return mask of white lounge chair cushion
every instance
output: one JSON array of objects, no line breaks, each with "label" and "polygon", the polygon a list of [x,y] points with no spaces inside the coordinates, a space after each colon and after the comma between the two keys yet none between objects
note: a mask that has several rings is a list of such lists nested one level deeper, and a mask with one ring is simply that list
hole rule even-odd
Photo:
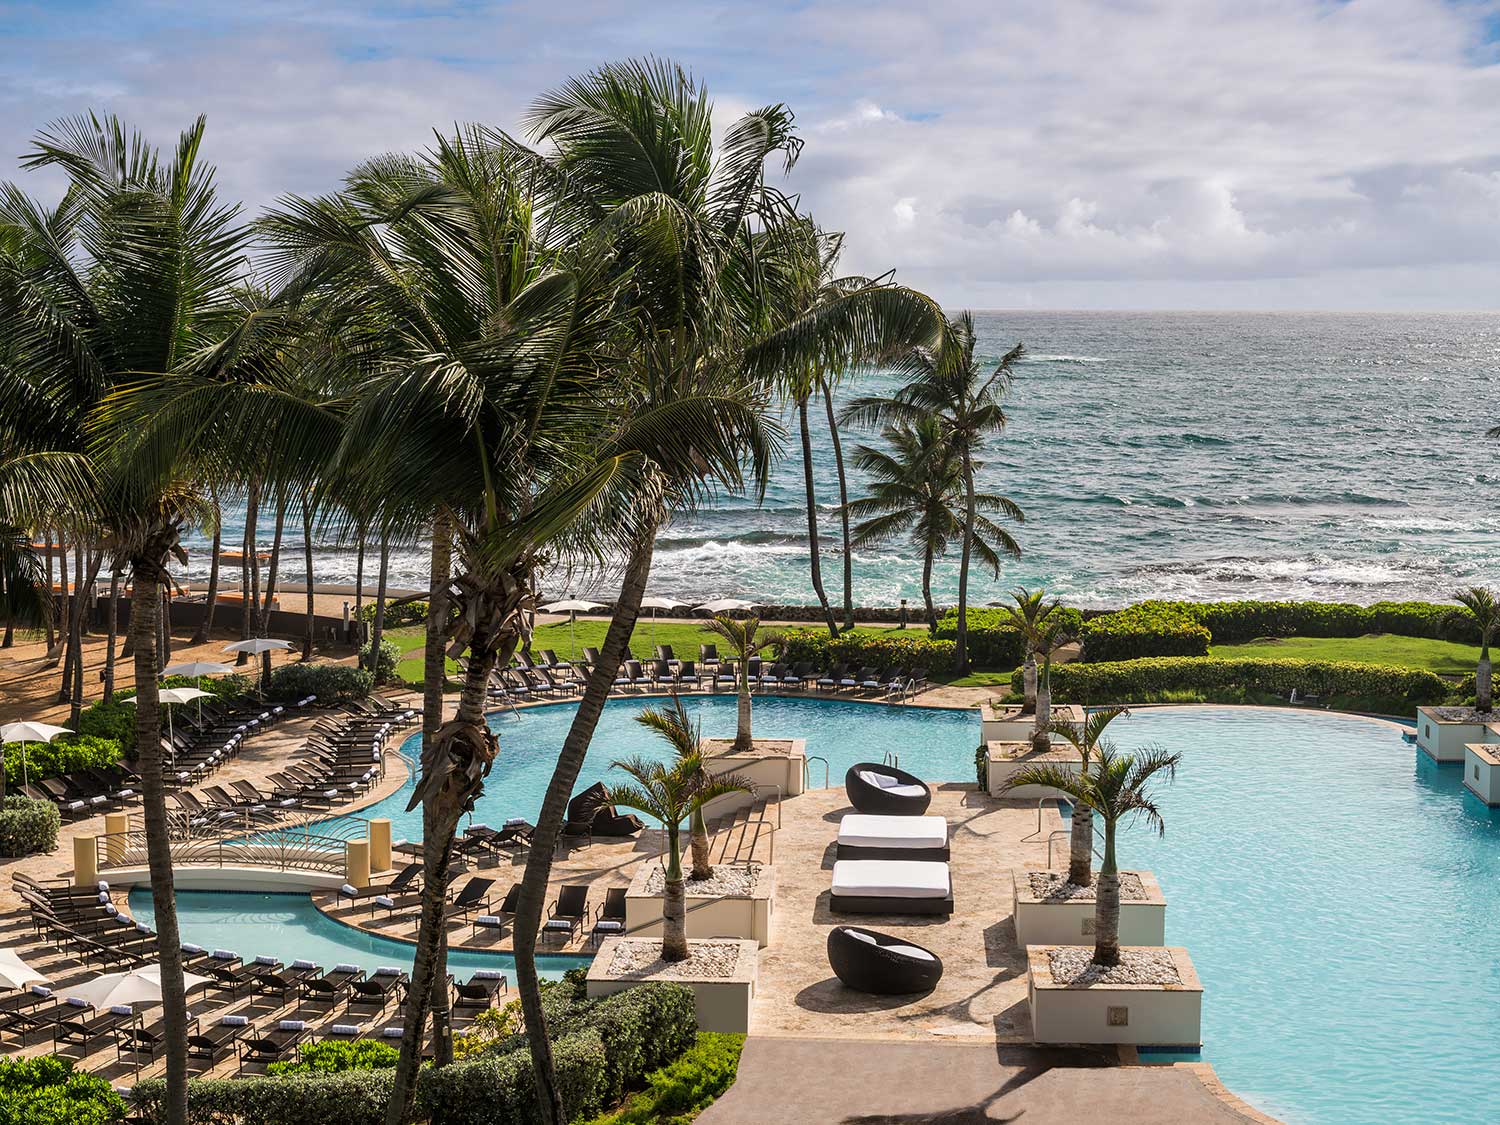
[{"label": "white lounge chair cushion", "polygon": [[498,970],[477,970],[472,975],[472,979],[477,980],[506,980],[506,974]]},{"label": "white lounge chair cushion", "polygon": [[475,926],[490,927],[500,927],[503,923],[499,916],[483,914],[476,917],[474,922]]},{"label": "white lounge chair cushion", "polygon": [[601,920],[595,923],[594,930],[602,932],[613,932],[623,930],[625,925],[621,922],[612,920]]},{"label": "white lounge chair cushion", "polygon": [[867,770],[860,770],[858,775],[865,783],[883,789],[892,789],[902,784],[895,776]]},{"label": "white lounge chair cushion", "polygon": [[285,1031],[302,1031],[306,1029],[306,1022],[301,1020],[291,1019],[283,1019],[278,1022],[278,1029]]},{"label": "white lounge chair cushion", "polygon": [[109,1008],[109,1012],[114,1015],[129,1016],[134,1015],[134,1008],[130,1005],[114,1005]]},{"label": "white lounge chair cushion", "polygon": [[249,1025],[249,1018],[243,1015],[228,1015],[221,1017],[220,1022],[222,1026],[233,1027],[243,1027]]},{"label": "white lounge chair cushion", "polygon": [[932,961],[936,958],[926,950],[917,947],[904,945],[892,945],[884,947],[888,951],[918,960]]},{"label": "white lounge chair cushion", "polygon": [[359,971],[359,967],[351,963],[338,963],[333,967],[332,972],[345,973]]},{"label": "white lounge chair cushion", "polygon": [[851,929],[844,930],[850,937],[868,944],[875,945],[879,944],[875,938],[869,934]]},{"label": "white lounge chair cushion", "polygon": [[914,899],[945,899],[951,894],[949,864],[941,862],[902,860],[840,860],[835,862],[832,881],[832,892],[838,896]]},{"label": "white lounge chair cushion", "polygon": [[361,1029],[359,1025],[335,1024],[330,1028],[330,1034],[341,1036],[356,1036],[361,1033]]},{"label": "white lounge chair cushion", "polygon": [[377,895],[373,900],[375,905],[389,909],[394,909],[395,905],[395,901],[392,897],[384,895]]},{"label": "white lounge chair cushion", "polygon": [[382,1038],[402,1038],[404,1034],[404,1028],[392,1026],[393,1027],[385,1027],[382,1031]]},{"label": "white lounge chair cushion", "polygon": [[901,816],[866,814],[848,814],[841,819],[838,837],[839,844],[848,846],[914,849],[942,848],[948,844],[948,831],[945,817],[935,815],[913,816]]}]

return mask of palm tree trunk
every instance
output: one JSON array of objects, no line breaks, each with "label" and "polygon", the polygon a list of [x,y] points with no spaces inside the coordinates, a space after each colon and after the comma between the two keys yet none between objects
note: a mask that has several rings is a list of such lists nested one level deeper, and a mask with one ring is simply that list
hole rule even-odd
[{"label": "palm tree trunk", "polygon": [[301,659],[306,662],[312,660],[315,641],[316,622],[312,533],[312,515],[310,505],[310,489],[304,489],[301,499],[302,515],[302,524],[304,536],[305,592],[306,633],[304,637]]},{"label": "palm tree trunk", "polygon": [[362,524],[359,528],[358,533],[359,539],[357,549],[354,619],[355,630],[354,645],[357,651],[359,646],[363,625],[361,616],[362,612],[364,591],[363,586],[364,572],[366,527]]},{"label": "palm tree trunk", "polygon": [[1105,966],[1114,966],[1120,964],[1119,931],[1120,901],[1120,883],[1115,854],[1115,824],[1105,819],[1105,848],[1096,890],[1095,947],[1092,962]]},{"label": "palm tree trunk", "polygon": [[1492,667],[1488,644],[1482,648],[1476,671],[1476,710],[1483,712],[1489,712],[1492,708]]},{"label": "palm tree trunk", "polygon": [[[256,557],[256,529],[259,494],[259,480],[252,477],[247,488],[245,525],[242,539],[241,588],[242,615],[241,630],[241,639],[251,639],[255,634],[255,616],[258,605],[258,565]],[[236,666],[242,666],[249,661],[249,654],[242,652],[236,658]]]},{"label": "palm tree trunk", "polygon": [[[85,684],[83,662],[83,625],[88,603],[86,598],[75,596],[73,617],[70,623],[70,644],[75,653],[72,671],[73,679],[69,727],[76,731],[79,727],[85,696]],[[103,560],[102,551],[93,556],[90,562],[87,587],[91,589],[97,578],[97,572]]]},{"label": "palm tree trunk", "polygon": [[[445,634],[448,615],[448,590],[452,566],[452,537],[451,524],[445,509],[440,508],[434,517],[430,569],[429,609],[425,637],[423,691],[423,726],[422,745],[425,753],[441,727],[443,712],[443,690],[445,678]],[[445,1066],[453,1061],[452,1023],[446,982],[447,934],[444,926],[438,947],[431,1006],[436,1065]]]},{"label": "palm tree trunk", "polygon": [[1036,711],[1032,743],[1035,749],[1044,750],[1050,746],[1049,734],[1051,702],[1050,677],[1048,669],[1044,666],[1042,673],[1039,677],[1036,698]]},{"label": "palm tree trunk", "polygon": [[215,515],[215,524],[211,547],[210,571],[205,602],[205,612],[203,618],[191,639],[190,644],[197,645],[206,643],[211,636],[217,601],[220,572],[220,556],[222,548],[222,512],[219,505],[217,491],[210,485],[209,492]]},{"label": "palm tree trunk", "polygon": [[161,625],[160,630],[161,642],[157,656],[157,671],[158,677],[172,656],[172,623],[171,619],[172,591],[169,578],[161,587]]},{"label": "palm tree trunk", "polygon": [[967,622],[966,617],[968,576],[976,513],[976,503],[972,465],[966,452],[964,458],[965,511],[964,530],[961,553],[957,610],[958,616],[955,640],[954,665],[954,675],[964,675],[968,670],[967,641]]},{"label": "palm tree trunk", "polygon": [[[49,663],[54,667],[61,658],[65,660],[68,644],[70,613],[70,600],[68,586],[68,571],[66,547],[59,531],[58,540],[59,578],[60,588],[59,615],[60,627],[48,655]],[[59,701],[65,701],[67,680],[63,679],[64,686],[59,695]]]},{"label": "palm tree trunk", "polygon": [[[53,566],[52,557],[52,539],[51,530],[44,532],[43,544],[45,556],[45,592],[49,607],[53,607],[55,603]],[[55,644],[55,635],[53,619],[53,614],[49,613],[46,618],[45,624],[46,632],[46,647],[49,655]]]},{"label": "palm tree trunk", "polygon": [[691,876],[696,882],[711,879],[714,873],[705,818],[701,806],[693,810],[690,821]]},{"label": "palm tree trunk", "polygon": [[1092,883],[1093,811],[1081,803],[1075,801],[1073,807],[1070,842],[1070,855],[1067,882],[1079,886],[1088,886]]},{"label": "palm tree trunk", "polygon": [[120,564],[117,560],[112,569],[109,602],[104,670],[104,699],[109,700],[113,696],[115,681],[116,642],[118,631],[119,590],[121,570]]},{"label": "palm tree trunk", "polygon": [[1026,647],[1023,665],[1023,688],[1024,694],[1021,714],[1035,713],[1038,701],[1038,671],[1035,651],[1029,643]]},{"label": "palm tree trunk", "polygon": [[689,955],[686,931],[685,912],[685,895],[681,863],[679,829],[675,824],[667,824],[669,860],[665,876],[663,907],[663,930],[662,953],[663,960],[670,963],[686,960]]},{"label": "palm tree trunk", "polygon": [[275,600],[282,544],[284,535],[285,519],[289,499],[286,489],[278,490],[272,548],[268,566],[264,600],[261,608],[258,633],[261,637],[267,635],[272,607]]},{"label": "palm tree trunk", "polygon": [[825,378],[819,378],[825,407],[837,473],[841,523],[842,548],[844,632],[855,628],[854,608],[854,597],[852,589],[852,544],[848,489],[846,468],[842,454],[842,445],[830,386]]},{"label": "palm tree trunk", "polygon": [[753,747],[751,691],[749,677],[749,656],[741,653],[738,671],[737,731],[733,747],[734,752],[750,751]]},{"label": "palm tree trunk", "polygon": [[59,640],[62,651],[61,675],[58,698],[59,703],[68,702],[72,699],[73,679],[73,671],[76,651],[74,641],[73,623],[78,602],[76,594],[77,580],[77,570],[82,568],[75,568],[75,595],[71,598],[66,598],[66,577],[64,582],[65,599]]},{"label": "palm tree trunk", "polygon": [[[385,1120],[388,1125],[403,1125],[407,1120],[420,1058],[420,1047],[434,987],[446,985],[436,978],[440,946],[446,929],[447,877],[457,826],[471,793],[466,782],[457,770],[424,800],[424,874],[420,920],[412,973],[406,1001],[404,1030],[394,1084]],[[454,747],[489,743],[493,749],[494,738],[485,725],[483,711],[485,688],[496,663],[500,638],[487,636],[481,630],[471,644],[470,660],[455,719],[439,730],[428,753],[423,758],[425,776],[427,762],[444,760],[452,752],[442,745],[446,738]]]},{"label": "palm tree trunk", "polygon": [[934,551],[930,542],[924,549],[922,579],[922,592],[927,623],[930,635],[935,634],[938,622],[932,591],[931,581],[934,564]]},{"label": "palm tree trunk", "polygon": [[158,561],[138,558],[132,561],[132,593],[130,620],[135,665],[137,762],[142,782],[143,814],[157,937],[166,1048],[166,1122],[170,1125],[187,1125],[187,1091],[186,1008],[179,927],[177,919],[165,797],[156,664],[161,583],[167,579],[165,569]]},{"label": "palm tree trunk", "polygon": [[[546,791],[528,854],[513,930],[517,985],[526,1026],[535,1030],[545,1027],[534,952],[554,855],[573,788],[638,618],[652,563],[656,526],[654,522],[641,530],[629,558],[597,663],[593,666]],[[566,1125],[549,1042],[545,1034],[532,1033],[528,1037],[541,1125]]]},{"label": "palm tree trunk", "polygon": [[802,396],[797,404],[803,458],[804,478],[807,511],[810,569],[812,584],[825,618],[831,636],[837,637],[839,630],[838,625],[828,600],[822,580],[815,491],[807,399]]},{"label": "palm tree trunk", "polygon": [[377,685],[380,683],[380,654],[382,644],[387,592],[389,553],[389,535],[383,532],[381,538],[380,565],[374,618],[371,636],[370,669]]}]

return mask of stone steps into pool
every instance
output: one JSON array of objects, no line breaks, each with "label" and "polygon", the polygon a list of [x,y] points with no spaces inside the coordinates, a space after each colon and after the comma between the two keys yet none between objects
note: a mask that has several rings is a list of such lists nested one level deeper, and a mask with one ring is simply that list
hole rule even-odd
[{"label": "stone steps into pool", "polygon": [[[709,821],[710,847],[711,860],[715,863],[736,864],[748,863],[753,860],[768,861],[771,844],[770,839],[775,830],[776,813],[770,801],[757,797],[753,802]],[[763,824],[757,824],[761,819],[772,825],[769,832]]]}]

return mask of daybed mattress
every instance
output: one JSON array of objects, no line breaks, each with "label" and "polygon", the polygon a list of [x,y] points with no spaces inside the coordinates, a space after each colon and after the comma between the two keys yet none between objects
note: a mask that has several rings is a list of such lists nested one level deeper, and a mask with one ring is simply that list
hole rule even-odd
[{"label": "daybed mattress", "polygon": [[952,894],[948,863],[941,862],[898,860],[838,860],[834,863],[832,889],[835,897],[898,899],[946,899]]}]

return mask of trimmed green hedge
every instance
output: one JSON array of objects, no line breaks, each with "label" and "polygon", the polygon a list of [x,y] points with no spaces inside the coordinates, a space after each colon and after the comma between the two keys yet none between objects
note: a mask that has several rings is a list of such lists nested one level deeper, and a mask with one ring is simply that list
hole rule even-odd
[{"label": "trimmed green hedge", "polygon": [[333,1073],[361,1069],[382,1069],[396,1066],[399,1060],[399,1046],[382,1039],[365,1039],[353,1041],[328,1040],[300,1045],[297,1061],[271,1062],[266,1069],[267,1074],[273,1076],[306,1073]]},{"label": "trimmed green hedge", "polygon": [[[481,1056],[437,1070],[424,1070],[417,1090],[417,1114],[430,1118],[436,1125],[532,1125],[538,1119],[530,1051],[519,1048],[501,1056]],[[608,1065],[605,1045],[597,1031],[583,1030],[559,1039],[553,1043],[554,1066],[567,1120],[596,1112],[602,1103],[603,1076]]]},{"label": "trimmed green hedge", "polygon": [[369,671],[346,665],[308,662],[303,661],[281,665],[273,670],[268,693],[273,700],[293,703],[314,694],[320,706],[366,698],[372,689],[374,680]]},{"label": "trimmed green hedge", "polygon": [[[978,608],[970,607],[966,614],[969,629],[968,642],[970,663],[982,670],[1010,670],[1025,660],[1025,645],[1021,632],[1011,623],[1008,612],[1002,608],[988,607]],[[1058,606],[1052,617],[1069,635],[1078,635],[1084,616],[1079,610]],[[952,640],[956,637],[957,609],[948,610],[939,621],[936,638]]]},{"label": "trimmed green hedge", "polygon": [[1146,601],[1116,612],[1093,617],[1082,624],[1081,632],[1083,643],[1082,659],[1091,662],[1128,660],[1152,656],[1206,656],[1213,638],[1211,632],[1183,608],[1183,603]]},{"label": "trimmed green hedge", "polygon": [[744,1035],[702,1032],[693,1047],[678,1059],[650,1075],[645,1089],[629,1098],[618,1110],[593,1119],[586,1125],[670,1125],[691,1120],[696,1113],[711,1103],[733,1084],[745,1039]]},{"label": "trimmed green hedge", "polygon": [[[133,749],[135,741],[135,706],[121,701],[135,696],[135,689],[117,690],[109,700],[102,700],[83,709],[80,717],[79,734],[116,741],[122,748]],[[242,674],[233,674],[220,677],[202,677],[170,676],[161,682],[161,687],[198,687],[216,700],[225,701],[239,698],[250,690],[250,682]]]},{"label": "trimmed green hedge", "polygon": [[1214,644],[1242,643],[1264,637],[1310,636],[1315,637],[1350,637],[1380,633],[1448,640],[1478,644],[1478,627],[1467,612],[1457,605],[1422,602],[1381,602],[1370,605],[1305,601],[1246,601],[1205,603],[1159,603],[1177,606],[1211,631]]},{"label": "trimmed green hedge", "polygon": [[873,635],[849,634],[831,639],[826,632],[794,629],[786,632],[782,659],[791,664],[806,661],[824,669],[839,661],[855,666],[871,666],[883,669],[902,668],[925,675],[945,671],[952,666],[954,646],[952,640],[933,640],[922,634],[903,633]]},{"label": "trimmed green hedge", "polygon": [[122,753],[121,744],[115,740],[91,735],[69,734],[60,736],[51,743],[28,742],[25,746],[24,771],[21,743],[7,743],[4,748],[4,763],[7,777],[19,780],[25,775],[34,780],[53,777],[76,770],[92,767],[107,767],[119,761]]},{"label": "trimmed green hedge", "polygon": [[[285,1076],[190,1080],[188,1090],[190,1125],[325,1125],[382,1125],[393,1087],[394,1069],[298,1074]],[[134,1086],[132,1101],[146,1121],[165,1122],[165,1081],[150,1078]]]},{"label": "trimmed green hedge", "polygon": [[[1443,702],[1451,686],[1437,674],[1426,670],[1373,664],[1275,659],[1218,660],[1188,657],[1161,657],[1106,663],[1070,663],[1053,666],[1051,677],[1053,700],[1091,704],[1149,702],[1178,693],[1195,693],[1209,699],[1227,700],[1246,692],[1287,699],[1294,688],[1301,697],[1311,694],[1329,699],[1343,697],[1378,705],[1370,709],[1400,709]],[[1020,672],[1013,677],[1014,690],[1021,690]]]},{"label": "trimmed green hedge", "polygon": [[[425,623],[428,616],[428,601],[422,600],[394,605],[388,601],[384,621],[384,627],[388,628],[405,625]],[[373,624],[377,607],[375,602],[369,602],[362,607],[357,619],[366,624]]]},{"label": "trimmed green hedge", "polygon": [[7,795],[0,811],[0,856],[10,858],[51,851],[55,848],[61,822],[60,813],[56,805],[49,801],[37,801],[21,795]]},{"label": "trimmed green hedge", "polygon": [[107,1080],[75,1070],[73,1061],[55,1056],[0,1060],[0,1125],[107,1125],[124,1119],[127,1108],[123,1099],[115,1093]]}]

